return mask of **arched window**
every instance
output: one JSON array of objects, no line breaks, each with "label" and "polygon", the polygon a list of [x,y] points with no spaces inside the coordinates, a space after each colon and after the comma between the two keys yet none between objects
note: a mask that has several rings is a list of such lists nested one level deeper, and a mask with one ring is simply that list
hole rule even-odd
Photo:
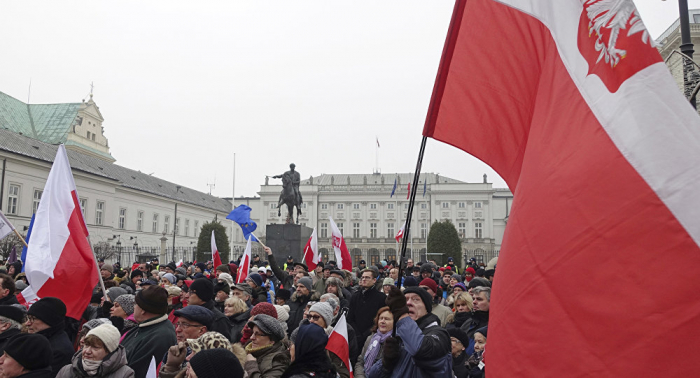
[{"label": "arched window", "polygon": [[330,259],[328,253],[329,253],[327,248],[321,248],[319,249],[319,253],[321,256],[321,261],[325,262],[324,263],[324,264],[328,262]]},{"label": "arched window", "polygon": [[370,248],[369,250],[370,262],[371,264],[375,265],[381,261],[378,249],[374,248]]},{"label": "arched window", "polygon": [[396,250],[393,248],[387,248],[385,252],[385,258],[387,262],[390,261],[395,260],[398,262]]},{"label": "arched window", "polygon": [[421,248],[419,252],[421,262],[422,261],[427,261],[427,249],[425,248]]},{"label": "arched window", "polygon": [[362,252],[360,248],[354,248],[350,251],[353,263],[353,266],[357,267],[359,264],[360,260],[363,260]]}]

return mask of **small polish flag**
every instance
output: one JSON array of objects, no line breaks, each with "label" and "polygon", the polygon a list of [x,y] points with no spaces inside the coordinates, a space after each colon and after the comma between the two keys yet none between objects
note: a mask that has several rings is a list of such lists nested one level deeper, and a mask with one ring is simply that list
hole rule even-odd
[{"label": "small polish flag", "polygon": [[316,228],[315,227],[304,249],[304,260],[310,271],[315,269],[318,264],[320,260],[318,245],[318,240]]},{"label": "small polish flag", "polygon": [[350,364],[348,335],[345,314],[342,314],[330,335],[327,344],[326,349],[333,353],[341,359],[343,363],[348,369],[351,378],[354,378],[352,364]]},{"label": "small polish flag", "polygon": [[218,266],[222,265],[222,263],[218,249],[216,245],[215,238],[215,234],[213,229],[212,231],[211,242],[212,256],[214,268],[218,267]]},{"label": "small polish flag", "polygon": [[236,281],[236,283],[243,283],[247,277],[250,269],[251,257],[251,242],[252,234],[249,234],[247,243],[244,254],[241,260],[241,263],[238,270]]},{"label": "small polish flag", "polygon": [[337,264],[338,262],[338,268],[350,271],[352,270],[352,261],[348,250],[343,237],[340,231],[335,223],[331,217],[329,217],[332,234],[332,245],[335,253]]},{"label": "small polish flag", "polygon": [[396,241],[399,242],[401,241],[399,240],[403,237],[405,229],[406,223],[399,229],[395,237]]},{"label": "small polish flag", "polygon": [[183,259],[180,259],[176,265],[177,268],[178,266],[178,268],[182,266],[183,264]]}]

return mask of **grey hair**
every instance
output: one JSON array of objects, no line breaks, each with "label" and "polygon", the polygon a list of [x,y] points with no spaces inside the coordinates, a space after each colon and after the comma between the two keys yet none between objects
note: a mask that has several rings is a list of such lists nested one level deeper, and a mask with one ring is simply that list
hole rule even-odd
[{"label": "grey hair", "polygon": [[12,319],[2,316],[0,316],[0,322],[10,324],[10,328],[8,329],[16,329],[21,330],[21,326],[22,327],[20,323]]},{"label": "grey hair", "polygon": [[333,310],[337,309],[339,305],[339,301],[338,297],[334,294],[330,293],[326,293],[320,297],[320,301],[329,303],[332,306]]},{"label": "grey hair", "polygon": [[484,293],[486,294],[486,298],[490,303],[491,289],[492,288],[487,287],[479,286],[477,287],[472,289],[472,293],[475,294]]}]

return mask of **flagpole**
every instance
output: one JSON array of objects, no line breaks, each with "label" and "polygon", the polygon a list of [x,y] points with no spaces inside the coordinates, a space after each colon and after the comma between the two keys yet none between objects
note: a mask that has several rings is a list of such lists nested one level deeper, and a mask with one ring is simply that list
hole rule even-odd
[{"label": "flagpole", "polygon": [[20,240],[24,246],[28,248],[28,244],[18,231],[13,227],[13,230],[16,235]]},{"label": "flagpole", "polygon": [[260,244],[264,247],[266,247],[265,244],[262,243],[260,238],[252,232],[250,234],[256,237],[257,240],[259,244]]},{"label": "flagpole", "polygon": [[103,279],[101,275],[99,263],[95,254],[92,243],[91,242],[89,234],[88,234],[87,238],[93,257],[95,261],[95,265],[97,270],[99,281],[102,291],[103,294],[103,298],[107,298],[106,291]]},{"label": "flagpole", "polygon": [[[232,195],[232,209],[235,209],[235,187],[236,165],[236,154],[234,151],[233,158],[233,172]],[[229,261],[234,260],[233,255],[234,248],[235,244],[234,235],[234,225],[235,221],[231,220],[231,247],[229,257]]]}]

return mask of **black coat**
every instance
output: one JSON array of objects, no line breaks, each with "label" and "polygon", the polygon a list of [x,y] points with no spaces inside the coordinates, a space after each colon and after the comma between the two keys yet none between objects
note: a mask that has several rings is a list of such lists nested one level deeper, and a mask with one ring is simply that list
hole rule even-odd
[{"label": "black coat", "polygon": [[242,331],[248,321],[250,317],[250,313],[251,309],[249,308],[247,311],[231,316],[228,318],[232,326],[230,334],[230,339],[232,343],[239,342],[242,337]]},{"label": "black coat", "polygon": [[353,294],[350,300],[348,315],[347,319],[349,324],[354,328],[357,334],[357,340],[365,340],[369,334],[374,323],[374,319],[377,313],[380,308],[386,306],[386,295],[372,288],[367,290],[357,292]]},{"label": "black coat", "polygon": [[0,299],[0,305],[6,305],[17,304],[19,303],[17,299],[15,294],[10,294],[12,295],[9,295]]},{"label": "black coat", "polygon": [[19,376],[16,377],[18,378],[50,378],[55,376],[56,375],[52,373],[51,369],[47,367],[47,368],[35,370]]},{"label": "black coat", "polygon": [[1,356],[4,352],[5,347],[10,338],[16,335],[21,333],[20,329],[12,328],[4,332],[0,333],[0,354]]},{"label": "black coat", "polygon": [[483,327],[488,326],[489,318],[489,312],[475,311],[472,315],[472,319],[468,329],[465,331],[470,339],[472,339],[475,332],[479,329]]},{"label": "black coat", "polygon": [[467,364],[468,355],[467,355],[465,350],[457,357],[453,357],[453,372],[456,378],[469,378],[469,372],[470,370]]},{"label": "black coat", "polygon": [[290,290],[294,287],[293,282],[294,276],[280,269],[275,259],[274,255],[268,255],[268,262],[270,266],[273,271],[274,275],[280,282],[280,283],[285,289]]},{"label": "black coat", "polygon": [[223,313],[216,309],[213,300],[208,301],[201,306],[208,309],[214,313],[214,318],[211,329],[208,330],[218,332],[227,337],[230,337],[231,331],[231,324],[229,320]]},{"label": "black coat", "polygon": [[289,302],[286,303],[290,306],[289,318],[287,321],[288,328],[287,332],[290,336],[294,330],[298,327],[302,319],[305,308],[309,301],[318,301],[320,298],[320,294],[316,293],[315,291],[311,291],[309,296],[302,296],[298,295],[298,291],[293,293]]},{"label": "black coat", "polygon": [[71,363],[71,359],[74,352],[73,346],[64,330],[64,325],[49,328],[37,333],[46,337],[50,343],[52,350],[51,377],[55,377],[63,366]]}]

